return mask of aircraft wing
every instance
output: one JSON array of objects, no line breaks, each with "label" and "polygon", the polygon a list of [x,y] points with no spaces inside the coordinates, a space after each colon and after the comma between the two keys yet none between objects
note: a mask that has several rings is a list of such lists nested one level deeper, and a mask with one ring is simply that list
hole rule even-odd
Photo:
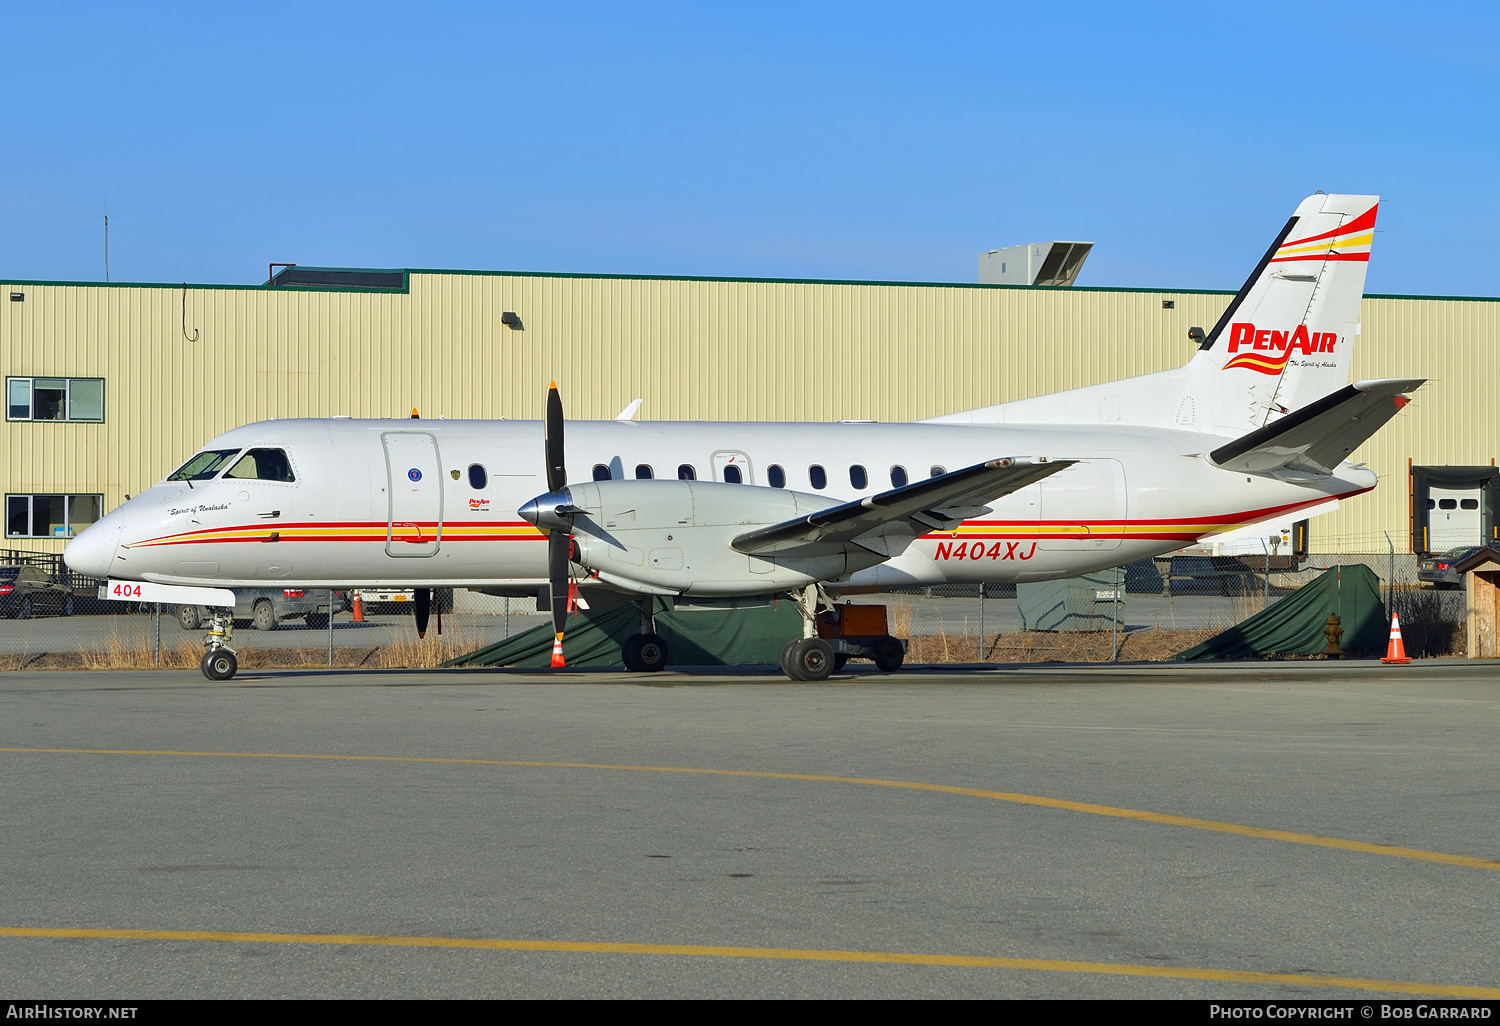
[{"label": "aircraft wing", "polygon": [[795,551],[804,547],[853,541],[888,527],[904,525],[907,536],[917,536],[945,527],[982,511],[983,504],[1009,494],[1072,465],[1075,461],[1035,457],[996,459],[813,513],[807,516],[747,532],[732,540],[731,547],[748,555]]},{"label": "aircraft wing", "polygon": [[1212,451],[1209,455],[1214,464],[1228,470],[1250,473],[1265,473],[1287,470],[1325,476],[1409,402],[1407,394],[1423,384],[1425,379],[1386,379],[1356,382]]}]

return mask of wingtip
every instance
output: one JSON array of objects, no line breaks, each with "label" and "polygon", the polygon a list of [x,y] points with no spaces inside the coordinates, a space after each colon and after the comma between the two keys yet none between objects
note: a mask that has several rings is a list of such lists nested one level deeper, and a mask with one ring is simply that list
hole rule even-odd
[{"label": "wingtip", "polygon": [[558,387],[555,381],[551,381],[549,384],[549,391],[556,391]]}]

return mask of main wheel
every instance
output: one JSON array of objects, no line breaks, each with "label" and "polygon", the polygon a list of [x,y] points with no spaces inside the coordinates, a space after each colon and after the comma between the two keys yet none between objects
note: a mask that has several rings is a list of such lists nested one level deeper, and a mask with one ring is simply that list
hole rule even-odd
[{"label": "main wheel", "polygon": [[885,636],[876,646],[875,664],[880,671],[886,673],[893,673],[900,669],[904,661],[905,651],[899,640],[890,636]]},{"label": "main wheel", "polygon": [[252,619],[253,625],[257,630],[266,631],[276,630],[278,622],[272,602],[267,599],[260,599],[253,605]]},{"label": "main wheel", "polygon": [[230,679],[234,676],[237,670],[237,659],[234,653],[221,649],[215,649],[205,653],[200,662],[200,667],[206,678],[212,681],[222,681]]},{"label": "main wheel", "polygon": [[643,668],[640,662],[640,643],[645,635],[638,634],[628,637],[622,646],[622,660],[628,672],[641,672]]},{"label": "main wheel", "polygon": [[792,663],[798,679],[806,681],[819,681],[827,679],[833,671],[834,654],[830,645],[822,639],[817,637],[800,640],[792,652]]},{"label": "main wheel", "polygon": [[197,630],[202,622],[199,609],[196,605],[183,604],[176,607],[176,618],[184,630],[191,631]]},{"label": "main wheel", "polygon": [[784,646],[781,656],[781,666],[784,674],[789,678],[795,680],[803,679],[798,676],[793,658],[793,651],[802,639],[792,639]]},{"label": "main wheel", "polygon": [[61,612],[63,616],[71,616],[74,612],[74,596],[70,594],[64,598]]},{"label": "main wheel", "polygon": [[659,672],[665,669],[669,653],[667,643],[658,635],[652,633],[638,636],[638,643],[636,650],[637,668],[643,672]]}]

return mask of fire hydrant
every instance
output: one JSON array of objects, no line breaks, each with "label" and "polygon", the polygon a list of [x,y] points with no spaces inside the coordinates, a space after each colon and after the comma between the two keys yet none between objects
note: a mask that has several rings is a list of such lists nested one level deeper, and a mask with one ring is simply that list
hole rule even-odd
[{"label": "fire hydrant", "polygon": [[1328,618],[1323,632],[1328,641],[1325,657],[1332,659],[1341,658],[1342,653],[1338,642],[1344,633],[1337,614],[1333,613]]}]

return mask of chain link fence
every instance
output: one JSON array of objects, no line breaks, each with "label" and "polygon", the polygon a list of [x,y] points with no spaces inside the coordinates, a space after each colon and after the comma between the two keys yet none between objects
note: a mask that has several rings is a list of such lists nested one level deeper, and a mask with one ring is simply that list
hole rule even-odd
[{"label": "chain link fence", "polygon": [[[1315,555],[1295,565],[1287,558],[1180,556],[1144,560],[1077,579],[1041,585],[951,585],[856,597],[852,601],[886,604],[892,633],[910,641],[909,663],[1004,663],[1046,661],[1165,660],[1278,602],[1329,567],[1363,562],[1377,573],[1388,607],[1400,613],[1409,655],[1464,655],[1464,592],[1436,589],[1417,580],[1417,556],[1398,554],[1384,556]],[[417,637],[410,602],[370,603],[356,622],[348,595],[311,591],[277,604],[270,619],[254,613],[236,621],[233,642],[243,667],[428,667],[549,622],[533,598],[503,598],[462,590],[439,592],[425,640]],[[0,550],[0,576],[9,575],[10,593],[0,579],[0,668],[196,668],[203,652],[201,628],[179,620],[177,608],[99,599],[99,582],[70,573],[57,555]]]}]

